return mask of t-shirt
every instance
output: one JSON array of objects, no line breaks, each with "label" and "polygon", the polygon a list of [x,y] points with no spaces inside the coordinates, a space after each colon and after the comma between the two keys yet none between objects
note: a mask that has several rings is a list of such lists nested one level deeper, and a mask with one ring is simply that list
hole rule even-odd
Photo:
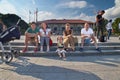
[{"label": "t-shirt", "polygon": [[88,28],[87,32],[85,28],[82,28],[81,30],[81,34],[83,34],[89,37],[90,37],[90,35],[94,33],[93,30],[94,29]]},{"label": "t-shirt", "polygon": [[106,28],[107,30],[112,29],[112,23],[110,21],[106,26]]},{"label": "t-shirt", "polygon": [[65,29],[64,32],[65,36],[72,34],[72,30],[66,31]]},{"label": "t-shirt", "polygon": [[58,48],[64,48],[64,47],[63,43],[58,42],[57,44]]},{"label": "t-shirt", "polygon": [[40,29],[39,31],[42,36],[44,36],[48,35],[51,30],[52,29],[48,29],[48,27],[45,32],[43,29]]},{"label": "t-shirt", "polygon": [[30,27],[25,31],[28,33],[35,33],[35,34],[39,32],[39,30],[37,26],[34,30]]},{"label": "t-shirt", "polygon": [[119,30],[120,28],[120,22],[119,24]]}]

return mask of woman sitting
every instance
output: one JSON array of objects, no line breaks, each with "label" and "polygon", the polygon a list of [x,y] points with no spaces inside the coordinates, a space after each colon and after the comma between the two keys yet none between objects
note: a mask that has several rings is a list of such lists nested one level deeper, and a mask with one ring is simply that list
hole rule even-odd
[{"label": "woman sitting", "polygon": [[48,28],[46,23],[42,23],[41,25],[41,29],[39,31],[40,40],[41,48],[40,47],[41,53],[43,51],[43,47],[46,42],[47,48],[47,52],[50,50],[49,45],[50,38],[51,32],[52,31]]}]

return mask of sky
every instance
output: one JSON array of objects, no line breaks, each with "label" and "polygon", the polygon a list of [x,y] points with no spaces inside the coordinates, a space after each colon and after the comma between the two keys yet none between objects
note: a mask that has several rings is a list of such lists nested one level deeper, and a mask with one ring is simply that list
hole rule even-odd
[{"label": "sky", "polygon": [[31,22],[35,20],[35,14],[36,8],[38,11],[38,21],[46,20],[51,19],[80,19],[90,21],[95,21],[95,16],[96,16],[98,11],[101,10],[105,10],[104,18],[108,19],[114,19],[120,17],[120,0],[0,0],[0,13],[6,14],[8,13],[12,14],[16,14],[21,17],[21,18],[27,22]]}]

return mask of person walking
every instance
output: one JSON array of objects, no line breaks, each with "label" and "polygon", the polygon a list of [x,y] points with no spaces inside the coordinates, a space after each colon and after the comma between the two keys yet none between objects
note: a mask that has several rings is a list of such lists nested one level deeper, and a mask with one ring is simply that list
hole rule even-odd
[{"label": "person walking", "polygon": [[108,40],[109,40],[112,33],[112,20],[109,20],[108,25],[107,23],[106,27],[108,34]]}]

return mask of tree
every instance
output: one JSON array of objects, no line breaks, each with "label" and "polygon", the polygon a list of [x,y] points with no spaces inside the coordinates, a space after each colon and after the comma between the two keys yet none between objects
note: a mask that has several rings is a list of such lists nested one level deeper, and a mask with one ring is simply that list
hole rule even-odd
[{"label": "tree", "polygon": [[113,26],[113,30],[115,34],[120,34],[118,25],[120,22],[120,18],[116,18],[113,23],[112,26]]},{"label": "tree", "polygon": [[[0,13],[0,18],[4,24],[8,27],[10,27],[14,25],[16,25],[17,21],[21,18],[15,14],[6,14],[4,15]],[[22,34],[24,34],[25,30],[30,26],[23,20],[22,19],[18,25],[19,26],[20,26],[21,35]]]}]

